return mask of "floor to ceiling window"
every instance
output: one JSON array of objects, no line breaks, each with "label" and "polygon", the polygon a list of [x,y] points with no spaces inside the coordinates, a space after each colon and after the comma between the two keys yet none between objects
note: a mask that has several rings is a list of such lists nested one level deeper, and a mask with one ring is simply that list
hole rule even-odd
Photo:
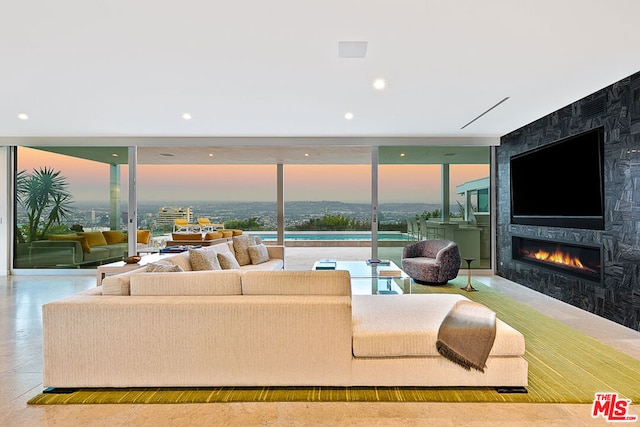
[{"label": "floor to ceiling window", "polygon": [[[123,204],[121,197],[122,185],[126,187],[127,179],[122,177],[121,165],[127,163],[127,147],[46,147],[34,148],[18,147],[16,151],[16,183],[14,268],[81,268],[105,261],[120,258],[122,254],[110,256],[108,251],[98,250],[91,251],[90,238],[104,230],[124,230],[126,226],[126,198]],[[85,232],[84,239],[73,238]],[[126,242],[123,242],[123,253],[126,253]]]},{"label": "floor to ceiling window", "polygon": [[[372,170],[372,148],[365,146],[177,147],[138,147],[136,173],[138,228],[151,230],[157,247],[170,238],[173,228],[173,211],[195,224],[199,217],[208,218],[212,223],[260,234],[267,241],[276,241],[279,221],[283,224],[285,243],[289,246],[372,246],[372,178],[377,177],[377,244],[372,250],[378,257],[391,259],[400,265],[403,247],[410,242],[422,239],[447,238],[458,242],[463,256],[476,258],[472,267],[490,268],[489,147],[384,146],[377,149],[378,167]],[[127,147],[42,147],[38,149],[19,147],[17,153],[18,182],[23,191],[17,202],[15,268],[42,267],[42,249],[33,250],[33,240],[49,240],[49,235],[71,233],[76,231],[127,230],[128,208]],[[52,198],[54,203],[38,214],[40,221],[54,213],[53,229],[39,221],[40,234],[25,235],[35,208],[28,203],[25,180],[41,167],[63,180],[67,198]],[[75,266],[52,256],[45,266]],[[62,203],[64,209],[55,211],[55,200]],[[281,194],[278,188],[280,170],[283,176]],[[83,261],[82,266],[97,264]],[[326,258],[332,257],[328,248]]]},{"label": "floor to ceiling window", "polygon": [[325,246],[341,245],[347,242],[357,245],[363,243],[370,246],[371,232],[371,167],[367,164],[296,164],[284,166],[285,217],[285,239],[294,245],[293,241],[304,241],[305,245],[310,245],[321,240]]},{"label": "floor to ceiling window", "polygon": [[[383,230],[387,222],[404,223],[407,241],[415,241],[429,239],[445,239],[457,241],[462,257],[474,258],[472,268],[490,268],[489,159],[489,147],[399,146],[379,147],[378,185],[379,189],[379,230]],[[406,243],[399,242],[392,244],[379,240],[378,245],[379,256],[399,262],[402,256],[402,249]]]},{"label": "floor to ceiling window", "polygon": [[380,258],[393,260],[397,265],[401,265],[402,251],[404,247],[411,242],[428,238],[424,226],[426,219],[431,217],[438,216],[441,208],[440,197],[441,188],[440,165],[422,164],[380,164],[378,168],[378,210],[379,216],[378,227],[379,235],[384,236],[385,231],[398,230],[404,232],[396,239],[378,239],[378,253]]},{"label": "floor to ceiling window", "polygon": [[[217,164],[205,154],[203,160],[187,156],[175,156],[177,164],[147,164],[151,160],[142,153],[137,167],[138,209],[138,227],[151,229],[155,238],[172,233],[175,216],[187,219],[189,223],[197,224],[198,218],[207,218],[212,224],[222,224],[226,228],[253,231],[276,230],[276,165],[238,164]],[[198,164],[194,162],[204,162],[208,164]]]},{"label": "floor to ceiling window", "polygon": [[474,268],[490,268],[491,233],[490,226],[489,193],[490,186],[489,173],[489,164],[456,164],[450,166],[450,173],[452,196],[452,221],[459,221],[458,226],[455,232],[462,256],[475,258],[471,265]]}]

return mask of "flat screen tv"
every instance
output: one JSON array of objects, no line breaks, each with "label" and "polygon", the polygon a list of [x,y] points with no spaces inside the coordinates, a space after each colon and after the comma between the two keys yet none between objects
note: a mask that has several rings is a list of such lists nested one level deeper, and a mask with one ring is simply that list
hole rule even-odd
[{"label": "flat screen tv", "polygon": [[602,127],[569,137],[530,151],[514,156],[510,159],[511,219],[512,224],[520,224],[589,229],[604,229],[604,173],[603,169],[604,145],[604,131]]}]

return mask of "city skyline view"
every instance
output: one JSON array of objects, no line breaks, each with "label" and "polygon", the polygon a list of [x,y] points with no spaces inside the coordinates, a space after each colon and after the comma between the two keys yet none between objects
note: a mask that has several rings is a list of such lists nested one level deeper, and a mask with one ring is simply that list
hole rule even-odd
[{"label": "city skyline view", "polygon": [[[138,199],[140,203],[163,200],[170,205],[182,205],[195,201],[219,201],[223,202],[244,201],[274,201],[276,197],[276,165],[137,165]],[[359,203],[369,203],[371,199],[371,165],[284,165],[284,201],[337,201]],[[30,172],[45,165],[61,172],[69,184],[68,189],[75,201],[96,201],[108,199],[110,194],[109,165],[101,163],[24,147],[20,147],[18,154],[18,169]],[[441,200],[441,165],[408,164],[404,165],[379,165],[378,202],[437,203]],[[489,164],[460,165],[452,164],[450,168],[450,192],[452,201],[456,198],[455,190],[456,186],[468,181],[489,176]],[[128,166],[121,166],[121,200],[128,199]]]}]

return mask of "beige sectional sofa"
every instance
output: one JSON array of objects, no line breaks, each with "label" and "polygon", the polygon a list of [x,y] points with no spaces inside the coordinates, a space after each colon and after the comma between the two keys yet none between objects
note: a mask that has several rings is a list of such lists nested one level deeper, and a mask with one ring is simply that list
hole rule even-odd
[{"label": "beige sectional sofa", "polygon": [[[237,237],[232,240],[223,239],[221,243],[200,248],[197,252],[220,254],[227,254],[236,261],[240,260],[237,267],[241,272],[255,270],[261,271],[266,270],[283,270],[285,266],[285,247],[281,245],[263,245],[267,252],[267,259],[260,262],[251,262],[248,247],[244,256],[244,262],[242,262],[243,257],[237,254],[238,241],[245,239]],[[164,276],[156,274],[150,276],[146,274],[149,268],[149,263],[138,268],[121,274],[105,277],[101,282],[101,292],[105,295],[129,295],[130,281],[132,276],[144,275],[155,280],[162,280]],[[160,258],[159,262],[151,264],[169,264],[177,266],[183,272],[194,272],[190,258],[192,253],[188,250],[177,254],[173,254]],[[176,286],[180,286],[181,281],[189,276],[182,275]],[[254,243],[260,244],[260,239],[252,237]],[[175,279],[176,275],[170,275],[171,280]],[[217,258],[222,259],[219,254]],[[138,277],[137,280],[143,280]]]},{"label": "beige sectional sofa", "polygon": [[[523,335],[498,319],[495,341],[483,372],[465,369],[438,354],[435,343],[439,327],[451,307],[464,296],[457,295],[390,295],[352,296],[348,271],[297,271],[236,269],[217,271],[150,272],[140,270],[106,278],[102,287],[89,290],[43,305],[44,386],[54,388],[102,387],[232,386],[493,386],[522,387],[527,385],[527,362],[523,357],[525,346]],[[184,263],[186,254],[171,257],[176,264]]]}]

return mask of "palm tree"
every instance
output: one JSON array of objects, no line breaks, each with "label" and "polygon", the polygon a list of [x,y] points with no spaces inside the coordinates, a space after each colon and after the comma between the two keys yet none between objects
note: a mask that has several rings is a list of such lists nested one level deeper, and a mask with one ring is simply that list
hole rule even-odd
[{"label": "palm tree", "polygon": [[67,190],[68,184],[65,177],[60,175],[61,172],[45,166],[33,171],[33,174],[27,174],[25,170],[18,172],[16,179],[17,202],[27,210],[28,218],[25,240],[29,242],[42,239],[46,236],[53,225],[60,224],[65,217],[71,212],[72,196]]}]

